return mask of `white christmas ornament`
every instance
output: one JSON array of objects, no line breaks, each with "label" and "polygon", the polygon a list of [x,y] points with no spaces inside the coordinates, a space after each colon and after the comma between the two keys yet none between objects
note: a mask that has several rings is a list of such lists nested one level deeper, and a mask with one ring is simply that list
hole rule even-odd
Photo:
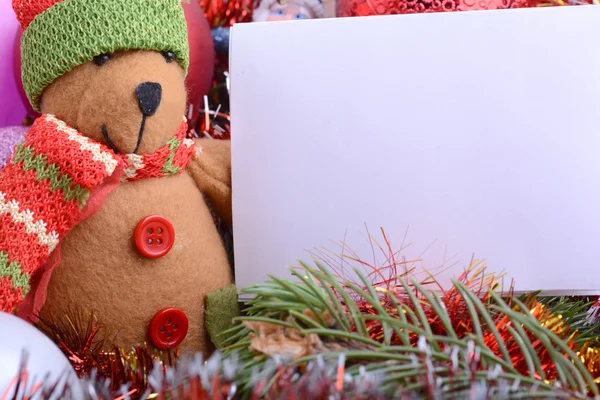
[{"label": "white christmas ornament", "polygon": [[[71,398],[76,399],[82,398],[78,378],[67,358],[49,338],[31,324],[11,314],[0,312],[0,398],[7,394],[9,399],[13,398],[15,389],[14,380],[19,374],[24,355],[26,356],[27,388],[19,388],[19,399],[28,393],[35,385],[40,384],[50,387],[58,381],[58,388],[50,399],[52,400],[62,398],[63,389],[67,383],[72,393]],[[41,397],[37,395],[30,398],[34,400]]]}]

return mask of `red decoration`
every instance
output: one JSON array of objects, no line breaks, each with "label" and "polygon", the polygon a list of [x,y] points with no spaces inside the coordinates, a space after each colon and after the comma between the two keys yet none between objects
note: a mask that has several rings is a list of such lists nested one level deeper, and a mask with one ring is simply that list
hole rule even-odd
[{"label": "red decoration", "polygon": [[175,236],[174,228],[170,221],[161,216],[153,215],[145,218],[137,225],[134,236],[136,247],[141,254],[149,258],[159,258],[164,256],[170,252],[174,244]]},{"label": "red decoration", "polygon": [[153,318],[150,324],[149,331],[152,343],[158,348],[164,350],[176,348],[186,337],[188,330],[188,320],[186,314],[181,310],[174,308],[167,308],[158,312]]},{"label": "red decoration", "polygon": [[[415,278],[424,289],[438,289],[440,298],[447,313],[447,319],[456,337],[463,338],[473,334],[480,328],[484,344],[500,358],[504,356],[498,345],[497,337],[501,338],[505,348],[517,370],[524,375],[534,373],[524,357],[522,349],[511,333],[515,328],[514,323],[505,313],[490,314],[489,323],[482,317],[477,323],[477,329],[469,309],[469,305],[464,296],[456,286],[444,290],[436,280],[434,275],[427,274],[423,279],[417,278],[415,271],[415,260],[403,260],[393,250],[384,231],[382,230],[384,243],[379,244],[369,233],[369,239],[372,245],[374,261],[370,262],[361,259],[350,249],[344,247],[344,255],[340,256],[327,251],[318,251],[312,254],[319,261],[330,268],[337,276],[344,277],[345,264],[349,266],[364,267],[368,272],[367,277],[379,296],[380,304],[387,313],[395,318],[400,319],[400,311],[395,304],[401,304],[410,309],[411,313],[403,312],[410,323],[418,323],[418,313],[415,303],[400,281],[402,279],[417,300],[433,334],[439,337],[451,336],[447,326],[441,319],[439,313],[429,300],[419,292],[409,280]],[[481,261],[473,260],[457,280],[466,286],[472,294],[484,304],[490,303],[492,290],[502,295],[509,306],[513,306],[514,295],[512,281],[508,290],[504,290],[500,275],[486,273],[485,266]],[[531,295],[523,302],[532,316],[544,324],[563,340],[570,350],[575,352],[577,347],[576,341],[577,335],[559,315],[553,314],[551,310],[536,300],[535,296]],[[548,349],[538,340],[532,331],[524,330],[534,348],[547,379],[557,379],[559,372]],[[360,314],[377,316],[379,312],[372,302],[357,294],[353,289],[349,288]],[[383,343],[386,336],[382,322],[375,318],[365,323],[370,339]],[[390,338],[390,345],[402,345],[404,340],[392,331]],[[410,332],[408,338],[413,346],[417,346],[419,338],[416,332]],[[370,292],[368,288],[354,278],[350,278],[352,283],[366,293]],[[375,249],[379,249],[381,256],[375,257]],[[343,261],[340,269],[340,257]]]},{"label": "red decoration", "polygon": [[198,112],[194,115],[198,118],[190,123],[191,129],[190,136],[195,138],[202,137],[206,137],[216,139],[223,139],[227,140],[231,139],[230,117],[228,114],[211,110],[207,104],[203,109],[198,108]]},{"label": "red decoration", "polygon": [[252,21],[252,13],[258,2],[257,0],[198,0],[198,2],[205,11],[206,18],[208,19],[211,28],[222,27],[230,27],[237,23]]},{"label": "red decoration", "polygon": [[344,17],[399,14],[441,12],[502,9],[532,7],[538,4],[539,0],[338,0],[337,5],[337,17]]},{"label": "red decoration", "polygon": [[193,1],[189,3],[182,3],[188,27],[188,39],[190,47],[190,64],[186,81],[186,85],[189,95],[189,104],[194,104],[208,94],[211,89],[215,62],[215,53],[212,36],[209,24],[201,8],[198,3]]},{"label": "red decoration", "polygon": [[[126,398],[139,399],[149,388],[148,377],[154,368],[158,363],[164,367],[173,366],[179,359],[177,352],[163,352],[156,350],[151,350],[145,346],[141,346],[130,349],[122,349],[111,346],[112,334],[106,331],[103,326],[96,318],[94,314],[81,311],[76,306],[64,315],[48,316],[42,317],[37,327],[50,337],[68,358],[80,378],[90,377],[90,375],[109,380],[102,394],[98,394],[97,399],[122,399]],[[128,388],[127,397],[123,395],[122,388],[125,384]],[[112,397],[104,392],[107,390],[114,393]]]}]

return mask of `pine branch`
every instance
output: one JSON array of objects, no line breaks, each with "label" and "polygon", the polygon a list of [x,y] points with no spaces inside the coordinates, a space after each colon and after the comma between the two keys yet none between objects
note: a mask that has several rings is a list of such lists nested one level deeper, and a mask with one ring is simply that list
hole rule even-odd
[{"label": "pine branch", "polygon": [[595,297],[575,297],[561,296],[559,297],[538,297],[537,300],[548,307],[553,314],[560,315],[565,324],[570,326],[576,330],[577,336],[574,342],[577,346],[577,350],[581,349],[583,345],[595,347],[600,347],[600,324],[589,319],[588,313],[597,301]]},{"label": "pine branch", "polygon": [[[480,380],[487,381],[486,390],[498,390],[513,396],[531,396],[532,389],[539,395],[550,394],[554,397],[585,398],[588,393],[598,394],[598,387],[576,353],[577,346],[566,325],[545,326],[540,322],[552,312],[539,303],[531,310],[517,299],[504,299],[492,290],[477,294],[461,281],[455,281],[451,293],[452,306],[463,310],[461,320],[457,322],[449,316],[447,298],[424,288],[418,281],[399,278],[397,286],[390,289],[375,287],[368,278],[355,269],[362,285],[333,276],[327,267],[317,262],[315,269],[304,264],[300,270],[291,269],[296,280],[275,278],[243,290],[256,296],[249,303],[246,313],[228,333],[226,356],[235,355],[243,360],[253,360],[247,371],[265,364],[273,357],[301,368],[320,357],[336,361],[343,353],[345,373],[355,376],[365,370],[382,376],[382,387],[388,395],[404,391],[436,399],[435,393],[452,394],[453,398],[471,393]],[[371,332],[373,326],[382,326],[382,337],[373,338]],[[254,386],[247,378],[239,389],[249,391]],[[558,394],[556,385],[564,389]]]}]

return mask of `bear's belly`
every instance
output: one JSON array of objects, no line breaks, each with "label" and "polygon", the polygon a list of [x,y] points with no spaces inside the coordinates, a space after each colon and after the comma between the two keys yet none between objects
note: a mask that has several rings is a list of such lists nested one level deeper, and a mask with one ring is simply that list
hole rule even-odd
[{"label": "bear's belly", "polygon": [[[148,326],[154,315],[163,308],[174,307],[184,311],[189,321],[189,332],[180,347],[184,350],[209,352],[213,348],[204,330],[204,294],[224,287],[232,282],[232,275],[227,255],[206,203],[191,177],[186,172],[177,176],[121,184],[111,193],[99,211],[76,227],[65,239],[61,247],[61,263],[52,274],[42,316],[62,316],[70,307],[86,312],[93,312],[109,333],[116,335],[115,345],[126,347],[146,343],[151,346],[148,334]],[[136,227],[141,220],[150,215],[161,215],[172,223],[175,233],[174,245],[170,252],[161,258],[149,258],[142,256],[135,246],[134,235]]]}]

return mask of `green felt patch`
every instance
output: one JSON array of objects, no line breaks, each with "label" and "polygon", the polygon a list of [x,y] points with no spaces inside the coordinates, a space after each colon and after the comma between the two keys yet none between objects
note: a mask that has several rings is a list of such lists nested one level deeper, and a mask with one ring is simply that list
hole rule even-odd
[{"label": "green felt patch", "polygon": [[234,284],[231,284],[220,290],[207,294],[206,303],[206,311],[205,318],[206,328],[214,345],[219,349],[222,349],[225,339],[221,334],[233,326],[233,318],[238,317],[240,312],[236,288]]}]

